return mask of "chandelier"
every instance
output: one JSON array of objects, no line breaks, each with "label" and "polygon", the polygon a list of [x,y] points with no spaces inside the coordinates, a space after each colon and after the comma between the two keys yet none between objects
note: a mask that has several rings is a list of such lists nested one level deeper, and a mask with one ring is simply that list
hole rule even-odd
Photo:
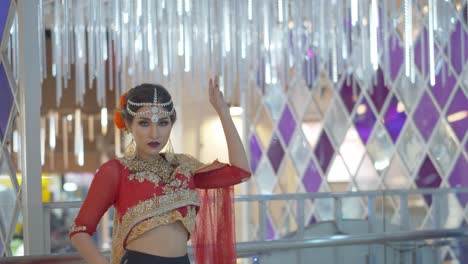
[{"label": "chandelier", "polygon": [[[127,89],[143,82],[167,84],[177,92],[195,94],[202,92],[199,87],[205,87],[207,77],[219,74],[221,87],[228,101],[233,101],[238,94],[254,87],[265,94],[273,86],[285,87],[297,76],[311,89],[324,74],[338,87],[338,83],[351,77],[358,80],[360,87],[371,92],[380,72],[386,82],[393,76],[392,64],[399,63],[403,67],[406,89],[418,85],[417,71],[428,77],[430,85],[435,86],[438,54],[454,45],[450,36],[457,20],[467,26],[468,0],[350,0],[346,1],[300,0],[157,0],[38,0],[38,51],[40,55],[40,71],[43,79],[51,75],[55,78],[56,102],[58,107],[69,80],[74,80],[76,105],[83,105],[86,90],[96,89],[96,99],[101,108],[102,130],[104,134],[107,128],[106,89],[114,89],[117,98]],[[10,31],[6,55],[12,66],[14,77],[18,83],[19,71],[18,22],[16,16]],[[78,108],[75,112],[75,157],[83,163],[83,130],[80,118],[87,118],[91,125],[95,117],[83,115]],[[397,44],[402,43],[403,57],[401,62],[391,57]],[[51,114],[47,119],[51,120],[49,131],[58,130],[59,117]],[[415,42],[423,30],[427,36],[420,52]],[[417,68],[418,56],[426,60],[428,67]],[[47,49],[47,35],[50,35],[51,49]],[[115,142],[120,143],[120,135],[117,130]],[[51,65],[47,65],[47,57],[52,57]],[[122,147],[117,143],[116,154]],[[457,41],[467,41],[461,36]]]},{"label": "chandelier", "polygon": [[[390,72],[390,61],[395,38],[400,38],[404,46],[404,65],[405,75],[413,84],[415,80],[415,26],[423,19],[428,19],[428,53],[430,84],[434,86],[436,65],[434,52],[437,38],[442,42],[452,26],[455,8],[458,12],[468,1],[419,0],[352,0],[348,1],[296,0],[176,0],[95,0],[91,1],[65,0],[39,0],[38,46],[41,56],[41,71],[43,79],[47,76],[45,31],[50,30],[52,41],[52,74],[56,79],[57,105],[60,101],[62,92],[73,73],[76,89],[76,103],[82,105],[84,95],[88,87],[97,89],[97,100],[101,107],[105,105],[106,87],[117,89],[118,93],[143,81],[176,82],[175,87],[181,87],[179,80],[186,78],[204,85],[206,77],[215,74],[220,74],[222,88],[229,99],[235,88],[247,89],[245,83],[253,79],[263,90],[271,84],[287,84],[288,71],[292,69],[302,73],[307,85],[311,86],[320,74],[325,73],[334,83],[344,76],[353,75],[359,79],[363,88],[372,90],[372,82],[379,68],[388,76]],[[12,27],[8,51],[14,69],[18,68],[17,20]],[[180,89],[196,92],[195,84]],[[18,71],[14,70],[16,79]]]}]

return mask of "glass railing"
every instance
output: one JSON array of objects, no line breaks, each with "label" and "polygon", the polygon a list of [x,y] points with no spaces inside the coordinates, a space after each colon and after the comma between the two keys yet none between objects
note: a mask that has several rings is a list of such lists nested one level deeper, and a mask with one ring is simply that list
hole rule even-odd
[{"label": "glass railing", "polygon": [[[459,198],[468,196],[468,189],[439,189],[394,190],[335,193],[298,193],[294,194],[239,196],[235,197],[238,257],[243,258],[238,263],[270,263],[269,256],[276,256],[279,251],[284,257],[290,254],[303,257],[294,262],[287,263],[310,263],[302,261],[314,255],[331,257],[330,262],[316,262],[320,263],[350,263],[351,255],[365,261],[360,263],[428,263],[447,264],[468,262],[464,252],[468,252],[466,243],[468,214],[464,200]],[[57,202],[44,204],[44,233],[47,252],[54,254],[73,254],[74,250],[68,239],[68,227],[78,212],[81,202]],[[109,252],[111,237],[113,210],[109,210],[102,219],[94,238],[97,244],[103,252]],[[433,262],[427,262],[428,256]]]}]

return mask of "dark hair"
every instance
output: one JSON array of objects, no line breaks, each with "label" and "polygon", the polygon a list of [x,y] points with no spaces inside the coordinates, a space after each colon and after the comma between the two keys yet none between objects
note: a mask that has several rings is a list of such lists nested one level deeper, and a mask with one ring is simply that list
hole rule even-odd
[{"label": "dark hair", "polygon": [[[123,108],[123,116],[125,120],[128,124],[132,123],[134,116],[130,115],[127,110],[127,104],[128,100],[137,103],[152,103],[154,98],[155,90],[157,93],[157,103],[165,103],[171,101],[171,96],[165,87],[161,85],[155,84],[143,83],[129,90],[126,96],[126,100],[125,104]],[[128,105],[128,106],[133,112],[137,112],[139,108],[144,107],[142,106]],[[173,114],[169,117],[173,125],[177,118],[175,108]],[[172,103],[163,107],[166,111],[170,111],[174,106],[173,101]]]}]

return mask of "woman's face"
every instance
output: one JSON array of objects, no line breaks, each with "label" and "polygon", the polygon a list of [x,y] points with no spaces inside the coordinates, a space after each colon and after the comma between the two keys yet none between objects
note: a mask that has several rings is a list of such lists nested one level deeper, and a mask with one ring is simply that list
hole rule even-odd
[{"label": "woman's face", "polygon": [[[172,123],[169,117],[162,116],[160,113],[156,113],[159,118],[157,122],[153,123],[151,119],[154,114],[150,112],[142,116],[138,116],[134,117],[131,126],[130,126],[133,137],[136,144],[136,155],[141,159],[150,159],[155,157],[164,147],[168,141],[171,131],[172,127]],[[140,108],[137,112],[142,112],[152,109],[148,106]]]}]

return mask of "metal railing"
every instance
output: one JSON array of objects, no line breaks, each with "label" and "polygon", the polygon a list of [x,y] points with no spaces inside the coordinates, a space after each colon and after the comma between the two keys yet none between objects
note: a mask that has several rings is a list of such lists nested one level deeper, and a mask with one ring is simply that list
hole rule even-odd
[{"label": "metal railing", "polygon": [[[238,257],[246,257],[273,251],[297,249],[316,247],[332,247],[362,244],[377,244],[382,242],[449,238],[466,237],[468,233],[468,229],[444,229],[443,217],[442,213],[446,208],[447,195],[468,194],[468,188],[441,188],[437,189],[389,190],[333,193],[302,193],[271,195],[252,195],[235,197],[235,203],[250,204],[256,203],[258,207],[256,214],[258,233],[248,240],[237,243]],[[307,200],[316,201],[322,199],[328,199],[333,201],[333,207],[332,211],[333,219],[332,223],[337,227],[334,235],[323,236],[319,238],[309,237],[305,238],[305,231],[306,227],[304,211]],[[267,240],[267,213],[269,204],[279,201],[295,202],[296,212],[295,218],[297,226],[297,230],[292,230],[293,235],[287,239]],[[367,210],[366,218],[362,219],[367,222],[368,232],[364,234],[346,234],[342,232],[343,216],[343,201],[350,198],[360,198],[366,202]],[[430,211],[433,223],[429,230],[410,230],[410,198],[413,194],[431,198],[432,209]],[[53,202],[44,204],[44,228],[46,252],[51,252],[51,211],[59,209],[78,209],[83,202]],[[399,220],[398,231],[386,232],[385,228],[378,228],[385,219],[385,206],[381,206],[381,211],[377,211],[377,205],[389,197],[398,200]],[[69,254],[38,256],[12,257],[0,259],[0,263],[8,263],[13,260],[36,260],[46,258],[65,258],[70,262],[79,261],[79,256],[74,253]],[[28,263],[38,263],[36,262],[24,262]]]},{"label": "metal railing", "polygon": [[[410,213],[409,198],[414,195],[419,195],[430,198],[432,202],[432,208],[431,212],[433,220],[433,226],[429,230],[438,230],[443,229],[443,213],[446,208],[446,202],[448,194],[468,194],[468,188],[439,188],[437,189],[388,190],[332,193],[299,193],[267,195],[257,195],[235,196],[235,203],[257,203],[259,208],[257,214],[256,219],[258,219],[258,232],[257,236],[251,237],[247,242],[268,240],[266,236],[268,203],[279,201],[296,201],[296,214],[295,219],[297,226],[297,230],[293,230],[294,238],[300,240],[304,239],[304,231],[306,226],[304,212],[306,200],[316,201],[322,199],[332,199],[334,207],[333,210],[333,219],[332,223],[336,226],[336,233],[343,234],[342,230],[343,216],[343,205],[342,201],[349,198],[361,198],[367,202],[367,215],[365,219],[368,223],[368,232],[369,234],[385,231],[385,222],[384,229],[378,228],[385,219],[385,206],[383,206],[381,212],[377,212],[377,206],[381,201],[387,197],[398,199],[400,221],[398,224],[400,231],[418,231],[410,229]],[[50,252],[50,216],[51,210],[60,209],[69,209],[74,208],[78,209],[83,202],[53,202],[44,204],[44,228],[46,252]]]},{"label": "metal railing", "polygon": [[[422,240],[431,240],[453,238],[468,238],[468,228],[461,228],[459,229],[447,229],[443,230],[400,232],[376,234],[354,235],[335,235],[324,237],[299,240],[287,240],[237,243],[236,247],[238,257],[248,257],[273,251],[294,250],[309,248],[328,247],[355,245],[382,244],[393,242],[402,242]],[[83,260],[78,253],[70,253],[68,254],[61,254],[37,256],[10,257],[4,258],[0,258],[0,264],[21,263],[28,264],[51,263],[81,263]],[[193,254],[189,246],[189,255]],[[106,255],[110,254],[107,251]]]}]

